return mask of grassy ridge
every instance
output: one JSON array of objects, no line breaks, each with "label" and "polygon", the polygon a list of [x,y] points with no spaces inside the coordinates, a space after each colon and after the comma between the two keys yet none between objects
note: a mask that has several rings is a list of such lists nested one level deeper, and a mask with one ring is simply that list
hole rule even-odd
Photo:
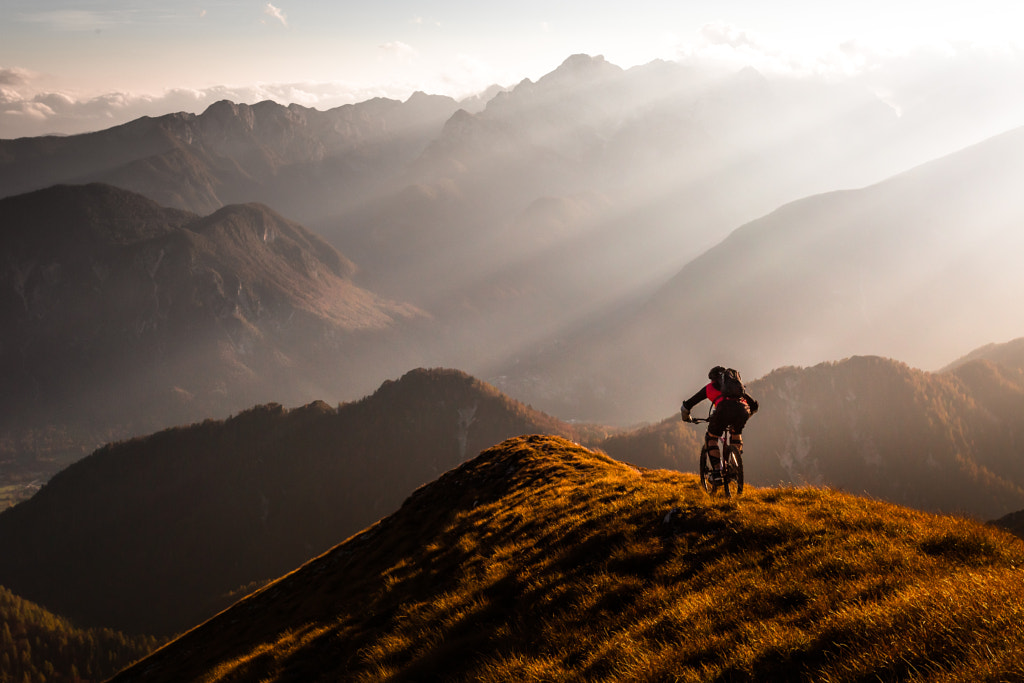
[{"label": "grassy ridge", "polygon": [[947,681],[1009,680],[1024,678],[1024,587],[1021,580],[1024,544],[1010,534],[962,519],[932,515],[827,490],[801,488],[749,489],[738,503],[707,499],[692,475],[660,470],[639,470],[559,438],[535,436],[508,440],[416,492],[397,513],[255,594],[161,650],[115,680],[277,681],[294,680],[413,681],[419,680],[490,681],[940,680]]},{"label": "grassy ridge", "polygon": [[319,401],[290,411],[276,404],[259,406],[222,421],[211,420],[104,447],[59,473],[34,498],[0,514],[0,584],[83,625],[113,627],[131,633],[170,635],[180,633],[232,604],[236,588],[280,576],[396,509],[410,492],[488,447],[513,435],[549,431],[571,437],[576,429],[504,397],[492,387],[454,370],[415,370],[359,402],[333,407]]}]

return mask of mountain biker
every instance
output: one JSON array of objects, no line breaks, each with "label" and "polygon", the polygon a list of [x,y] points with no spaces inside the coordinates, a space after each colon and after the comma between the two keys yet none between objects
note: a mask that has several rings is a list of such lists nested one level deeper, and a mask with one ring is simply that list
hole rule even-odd
[{"label": "mountain biker", "polygon": [[[706,398],[713,403],[713,410],[709,418],[707,431],[705,436],[710,463],[713,470],[721,471],[719,440],[728,428],[730,435],[730,442],[742,456],[742,431],[747,421],[758,409],[758,402],[743,389],[741,382],[737,395],[725,395],[726,367],[716,366],[709,371],[708,377],[711,381],[681,405],[681,414],[683,422],[691,422],[690,410]],[[738,381],[738,373],[734,374]]]}]

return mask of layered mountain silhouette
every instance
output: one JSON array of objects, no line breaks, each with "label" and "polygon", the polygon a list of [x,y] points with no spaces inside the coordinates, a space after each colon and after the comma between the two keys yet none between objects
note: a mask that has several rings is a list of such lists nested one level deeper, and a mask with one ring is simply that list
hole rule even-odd
[{"label": "layered mountain silhouette", "polygon": [[973,351],[949,365],[945,370],[953,370],[973,360],[987,360],[997,364],[1008,370],[1024,373],[1024,336],[1005,343],[995,343],[985,345]]},{"label": "layered mountain silhouette", "polygon": [[574,436],[574,428],[508,399],[490,387],[456,371],[416,371],[381,386],[371,397],[333,408],[322,401],[287,411],[278,404],[256,407],[219,422],[212,420],[105,447],[59,473],[31,499],[0,514],[0,584],[81,624],[114,627],[130,632],[167,635],[188,628],[231,602],[234,590],[276,577],[395,510],[411,491],[504,438],[525,433],[548,432]]},{"label": "layered mountain silhouette", "polygon": [[[1019,615],[987,609],[1020,602],[1005,586],[1019,555],[1012,539],[959,519],[933,517],[817,489],[756,490],[739,508],[693,498],[693,478],[633,466],[694,471],[702,430],[672,419],[630,431],[562,422],[506,397],[499,389],[561,417],[626,424],[673,412],[717,363],[740,367],[763,406],[746,432],[747,484],[830,486],[916,508],[994,520],[1017,533],[1023,506],[1024,348],[1019,337],[1020,270],[1024,128],[893,176],[926,157],[891,110],[871,94],[804,89],[747,71],[709,79],[667,62],[623,70],[598,57],[575,55],[538,82],[525,81],[473,107],[419,93],[405,102],[378,99],[321,113],[295,105],[218,103],[201,114],[172,114],[86,135],[0,141],[0,468],[11,453],[84,454],[100,443],[194,422],[102,448],[54,478],[33,498],[0,515],[0,584],[80,623],[154,634],[179,633],[363,528],[370,528],[201,627],[130,674],[147,678],[334,678],[354,671],[365,680],[447,671],[454,680],[661,678],[691,668],[726,678],[803,673],[810,678],[895,678],[919,670],[982,675],[978,643],[999,643],[987,669],[995,678],[1019,671],[1020,643],[1002,627]],[[774,634],[736,661],[720,662],[710,641],[756,621]],[[693,637],[693,615],[724,596],[746,612],[715,617],[707,638]],[[412,367],[441,364],[469,369],[495,386],[455,371],[413,371],[361,401],[333,406],[313,398],[356,398]],[[720,554],[730,572],[757,566],[758,579],[708,594]],[[633,465],[545,436],[523,437],[461,464],[504,438],[536,432],[570,437]],[[581,623],[599,625],[600,634],[565,642]],[[898,658],[891,650],[895,633],[907,638]],[[777,583],[763,582],[792,557]],[[209,642],[209,657],[184,656]]]},{"label": "layered mountain silhouette", "polygon": [[1024,470],[1018,445],[1024,435],[1024,375],[985,360],[973,360],[949,372],[928,373],[891,360],[875,357],[857,357],[834,363],[825,363],[807,369],[786,368],[775,371],[752,385],[762,409],[745,430],[749,453],[745,461],[748,476],[753,482],[827,485],[920,509],[972,515],[987,521],[1024,508]]},{"label": "layered mountain silhouette", "polygon": [[[656,293],[581,325],[576,333],[552,337],[547,348],[494,371],[511,379],[498,386],[555,413],[568,414],[545,396],[561,396],[561,405],[591,405],[584,413],[600,419],[628,419],[651,414],[659,406],[678,402],[680,375],[725,363],[755,377],[784,365],[801,365],[866,353],[901,359],[917,367],[939,368],[971,347],[1020,336],[1019,322],[1012,313],[1024,298],[1024,275],[1016,261],[1024,245],[1024,200],[1014,187],[1024,171],[1024,127],[863,189],[828,193],[789,204],[734,231],[727,239],[692,261]],[[573,386],[585,377],[582,391]]]},{"label": "layered mountain silhouette", "polygon": [[1024,510],[1020,510],[1002,517],[993,523],[1008,530],[1019,537],[1024,538]]},{"label": "layered mountain silhouette", "polygon": [[[362,265],[373,286],[390,295],[416,303],[466,332],[437,360],[469,369],[488,368],[495,359],[518,356],[540,339],[560,334],[571,324],[654,285],[743,222],[805,194],[879,178],[906,166],[892,163],[898,152],[863,163],[863,150],[889,137],[896,122],[891,111],[868,93],[845,93],[843,108],[826,104],[836,93],[790,91],[752,72],[707,80],[681,66],[660,62],[623,71],[600,57],[576,55],[536,82],[527,80],[491,99],[480,113],[457,112],[410,167],[406,186],[314,226]],[[811,130],[800,125],[809,117],[828,122]]]},{"label": "layered mountain silhouette", "polygon": [[260,201],[287,215],[306,220],[318,213],[330,213],[370,191],[417,155],[458,107],[453,99],[416,93],[405,102],[379,98],[322,112],[295,104],[284,106],[269,101],[251,105],[220,101],[200,114],[176,113],[155,118],[147,117],[110,129],[81,135],[0,140],[0,196],[15,195],[57,184],[108,183],[143,194],[164,205],[207,215],[228,204]]},{"label": "layered mountain silhouette", "polygon": [[[394,340],[396,329],[425,320],[424,314],[411,306],[387,300],[353,284],[354,265],[317,236],[262,205],[233,205],[204,217],[159,205],[139,195],[106,185],[61,186],[0,200],[0,365],[4,386],[0,407],[4,431],[56,426],[89,429],[89,444],[117,435],[145,433],[167,426],[225,414],[269,400],[300,402],[353,390],[371,391],[381,379],[415,365]],[[375,360],[394,363],[382,376]]]},{"label": "layered mountain silhouette", "polygon": [[1018,576],[1024,544],[1007,533],[956,518],[935,516],[844,494],[814,489],[749,489],[742,504],[709,504],[694,475],[635,468],[556,437],[524,436],[501,443],[414,493],[396,512],[240,602],[117,676],[114,681],[249,680],[556,680],[903,680],[926,670],[934,680],[1012,679],[1019,673],[1024,644],[1017,617],[1022,591]]},{"label": "layered mountain silhouette", "polygon": [[[57,183],[105,182],[139,192],[165,205],[206,215],[226,204],[257,201],[313,230],[361,266],[357,282],[380,294],[416,305],[441,321],[448,336],[430,346],[429,364],[459,367],[489,378],[496,363],[529,354],[538,341],[561,335],[568,326],[658,284],[737,225],[807,194],[874,181],[927,157],[900,147],[895,113],[871,93],[852,90],[800,88],[750,72],[709,77],[664,61],[624,70],[599,57],[575,54],[548,75],[493,95],[482,110],[461,108],[454,100],[417,94],[405,102],[375,100],[321,112],[293,105],[217,103],[201,114],[171,114],[85,135],[0,141],[0,195],[15,194]],[[885,145],[885,155],[864,154]]]},{"label": "layered mountain silhouette", "polygon": [[[673,373],[663,370],[727,362],[756,377],[782,365],[809,364],[856,354],[878,354],[930,368],[982,343],[1019,336],[1011,316],[978,312],[983,299],[993,311],[1019,300],[1019,284],[1011,257],[1019,241],[1011,227],[1018,219],[1019,130],[877,184],[865,186],[938,154],[940,142],[925,146],[878,96],[853,89],[800,86],[750,71],[711,77],[664,61],[624,70],[599,57],[575,55],[536,82],[525,80],[469,112],[453,100],[417,94],[405,102],[374,100],[324,112],[267,102],[252,106],[221,102],[199,115],[174,114],[81,136],[0,141],[0,195],[58,182],[100,180],[141,192],[167,205],[205,214],[228,202],[256,200],[311,228],[361,266],[355,282],[383,296],[412,303],[435,318],[440,335],[417,341],[423,364],[464,368],[514,395],[565,417],[629,423],[656,415],[676,398]],[[844,186],[862,188],[793,200]]]},{"label": "layered mountain silhouette", "polygon": [[[626,432],[564,423],[507,398],[494,388],[456,370],[416,370],[358,402],[331,407],[321,401],[288,411],[277,404],[255,407],[222,422],[213,420],[106,447],[61,472],[31,499],[0,515],[0,584],[82,624],[116,627],[130,632],[168,634],[185,629],[228,604],[245,587],[277,576],[397,508],[410,492],[506,437],[530,433],[566,435],[638,466],[695,472],[703,429],[683,424],[677,418]],[[1024,471],[1014,448],[1024,428],[1024,383],[990,361],[974,360],[949,373],[926,373],[889,359],[861,357],[804,369],[784,367],[749,386],[763,407],[746,429],[746,478],[749,485],[812,485],[833,487],[917,508],[991,520],[1024,508]]]}]

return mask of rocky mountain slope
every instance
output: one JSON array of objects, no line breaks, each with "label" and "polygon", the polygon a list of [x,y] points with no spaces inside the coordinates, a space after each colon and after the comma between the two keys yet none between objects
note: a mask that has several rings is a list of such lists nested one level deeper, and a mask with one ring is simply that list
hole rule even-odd
[{"label": "rocky mountain slope", "polygon": [[219,422],[212,420],[105,447],[59,473],[31,499],[0,514],[0,584],[81,624],[115,627],[132,633],[171,634],[191,626],[238,598],[233,592],[277,576],[393,511],[410,492],[502,439],[523,433],[548,432],[574,436],[574,428],[506,398],[491,387],[455,371],[415,371],[380,387],[371,397],[335,407],[319,402],[287,411],[278,404],[256,407]]},{"label": "rocky mountain slope", "polygon": [[[205,217],[161,206],[134,193],[104,185],[61,186],[0,200],[0,362],[5,387],[0,402],[0,426],[5,431],[90,426],[92,443],[107,436],[144,433],[183,422],[221,415],[271,399],[295,403],[351,391],[368,390],[412,364],[408,346],[396,342],[396,330],[427,319],[417,309],[378,296],[353,284],[354,265],[320,238],[262,205],[231,205]],[[379,362],[395,363],[382,376]]]},{"label": "rocky mountain slope", "polygon": [[935,516],[841,493],[803,488],[750,490],[740,503],[710,503],[692,475],[637,469],[556,437],[524,436],[497,445],[412,494],[398,511],[250,596],[117,676],[114,681],[345,680],[551,681],[760,680],[904,680],[925,672],[934,681],[1006,680],[1024,676],[1020,570],[1024,544],[1004,532],[956,518]]}]

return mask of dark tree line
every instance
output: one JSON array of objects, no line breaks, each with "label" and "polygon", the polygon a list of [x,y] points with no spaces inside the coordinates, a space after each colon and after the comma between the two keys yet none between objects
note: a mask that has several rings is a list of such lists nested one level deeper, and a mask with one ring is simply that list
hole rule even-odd
[{"label": "dark tree line", "polygon": [[159,642],[154,638],[143,636],[130,636],[108,629],[79,629],[66,620],[22,599],[0,586],[0,683],[35,683],[74,682],[107,679],[132,662],[141,658],[156,648]]}]

